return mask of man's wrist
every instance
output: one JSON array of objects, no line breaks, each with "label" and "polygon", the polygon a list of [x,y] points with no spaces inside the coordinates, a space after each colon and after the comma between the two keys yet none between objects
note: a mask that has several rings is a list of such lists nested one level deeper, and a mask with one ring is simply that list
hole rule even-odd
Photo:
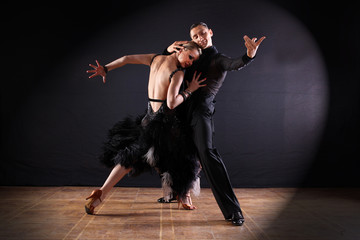
[{"label": "man's wrist", "polygon": [[253,60],[254,58],[255,60],[256,55],[253,57],[252,58],[250,57],[246,54],[244,54],[242,58],[242,59],[245,64]]},{"label": "man's wrist", "polygon": [[248,53],[245,55],[250,59],[254,59],[256,56],[256,54],[253,55]]}]

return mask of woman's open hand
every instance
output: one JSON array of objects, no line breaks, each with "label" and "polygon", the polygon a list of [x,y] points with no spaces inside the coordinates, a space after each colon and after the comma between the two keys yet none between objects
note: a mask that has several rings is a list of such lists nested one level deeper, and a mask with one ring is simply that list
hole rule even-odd
[{"label": "woman's open hand", "polygon": [[90,64],[88,65],[94,69],[92,70],[88,70],[85,72],[90,73],[95,73],[88,77],[91,78],[92,78],[96,76],[102,76],[103,80],[103,83],[107,82],[106,81],[106,73],[104,67],[100,65],[98,61],[96,60],[95,59],[97,66]]},{"label": "woman's open hand", "polygon": [[206,86],[206,84],[200,84],[203,83],[206,79],[206,78],[199,80],[199,79],[201,75],[201,73],[198,74],[198,76],[196,70],[195,73],[194,73],[192,81],[190,83],[188,82],[187,81],[188,89],[191,93],[197,90],[198,88]]}]

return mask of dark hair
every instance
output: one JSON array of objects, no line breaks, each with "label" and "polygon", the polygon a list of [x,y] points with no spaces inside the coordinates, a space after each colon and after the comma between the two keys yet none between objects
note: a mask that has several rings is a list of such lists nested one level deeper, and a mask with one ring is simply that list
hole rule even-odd
[{"label": "dark hair", "polygon": [[197,22],[199,23],[195,23],[191,25],[190,30],[190,31],[194,28],[201,25],[202,26],[206,27],[208,30],[209,28],[206,23],[202,22]]}]

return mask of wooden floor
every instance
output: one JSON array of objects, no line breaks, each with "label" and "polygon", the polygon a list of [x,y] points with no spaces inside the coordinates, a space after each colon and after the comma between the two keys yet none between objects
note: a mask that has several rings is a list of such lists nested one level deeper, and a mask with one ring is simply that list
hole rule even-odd
[{"label": "wooden floor", "polygon": [[63,239],[194,239],[227,239],[266,240],[270,239],[279,240],[343,240],[360,240],[360,189],[304,189],[270,188],[263,189],[255,188],[235,189],[241,205],[246,221],[244,225],[240,227],[233,226],[224,220],[210,189],[202,189],[201,197],[192,199],[198,208],[194,211],[178,210],[176,203],[168,204],[160,204],[155,201],[161,194],[161,190],[153,188],[128,188],[118,187],[113,189],[109,196],[96,210],[96,215],[87,215],[84,211],[85,197],[94,189],[89,187],[0,187],[0,239],[34,239],[38,240]]}]

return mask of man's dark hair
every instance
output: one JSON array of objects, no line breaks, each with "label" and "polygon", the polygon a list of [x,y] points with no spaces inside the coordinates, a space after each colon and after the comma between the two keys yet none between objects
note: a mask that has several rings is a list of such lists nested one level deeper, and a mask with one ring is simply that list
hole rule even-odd
[{"label": "man's dark hair", "polygon": [[202,22],[197,22],[199,23],[195,23],[191,25],[190,30],[190,31],[194,28],[201,25],[202,26],[203,26],[209,29],[206,23]]}]

